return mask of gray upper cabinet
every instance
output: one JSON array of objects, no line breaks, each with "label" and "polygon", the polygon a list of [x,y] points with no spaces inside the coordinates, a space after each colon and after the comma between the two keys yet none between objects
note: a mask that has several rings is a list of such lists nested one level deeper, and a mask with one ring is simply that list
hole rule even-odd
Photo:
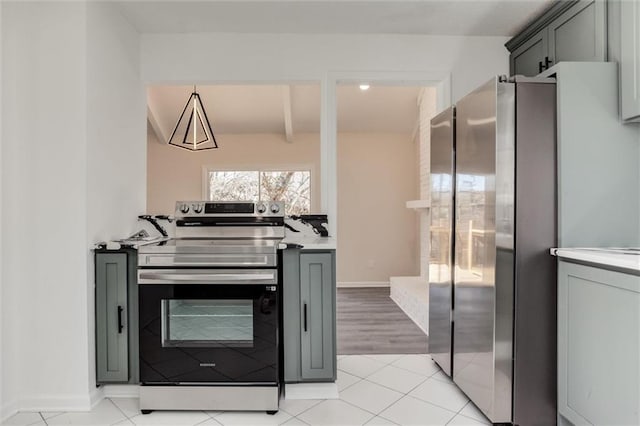
[{"label": "gray upper cabinet", "polygon": [[593,62],[606,61],[606,3],[602,0],[593,0],[589,1],[581,1],[558,17],[548,26],[549,42],[549,59],[552,64],[564,61]]},{"label": "gray upper cabinet", "polygon": [[536,75],[542,71],[543,61],[547,51],[547,31],[540,31],[519,47],[513,51],[510,57],[510,66],[512,75],[519,75],[532,76]]},{"label": "gray upper cabinet", "polygon": [[593,62],[606,61],[607,31],[607,17],[605,0],[582,0],[574,1],[557,2],[527,28],[510,40],[506,45],[510,52],[510,75],[518,74],[528,76],[537,75],[555,64],[564,61]]},{"label": "gray upper cabinet", "polygon": [[620,27],[621,31],[620,38],[620,48],[621,110],[623,120],[640,122],[640,2],[636,0],[623,0],[620,5],[620,12],[621,16]]},{"label": "gray upper cabinet", "polygon": [[127,253],[96,253],[96,363],[97,383],[124,382],[129,381],[128,332],[128,322],[126,316],[128,311],[127,282]]}]

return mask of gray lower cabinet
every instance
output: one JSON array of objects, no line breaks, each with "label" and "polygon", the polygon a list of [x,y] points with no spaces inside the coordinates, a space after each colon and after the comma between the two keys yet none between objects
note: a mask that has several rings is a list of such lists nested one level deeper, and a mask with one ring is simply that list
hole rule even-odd
[{"label": "gray lower cabinet", "polygon": [[640,2],[636,0],[623,0],[620,5],[620,27],[621,31],[620,38],[620,75],[621,110],[623,120],[640,122]]},{"label": "gray lower cabinet", "polygon": [[505,44],[510,52],[510,75],[516,75],[535,76],[557,63],[569,61],[586,62],[601,62],[607,60],[607,5],[606,0],[581,0],[575,1],[557,2],[528,27]]},{"label": "gray lower cabinet", "polygon": [[558,424],[593,425],[639,425],[640,419],[640,276],[562,261],[560,261],[558,271]]},{"label": "gray lower cabinet", "polygon": [[96,384],[119,383],[138,383],[137,306],[137,289],[135,285],[135,278],[136,258],[135,251],[126,249],[117,251],[95,250],[95,307],[96,317],[95,321],[96,343]]},{"label": "gray lower cabinet", "polygon": [[335,251],[304,251],[289,249],[283,254],[283,313],[284,369],[285,382],[292,383],[310,381],[336,381],[336,331],[335,296],[336,290],[335,267]]}]

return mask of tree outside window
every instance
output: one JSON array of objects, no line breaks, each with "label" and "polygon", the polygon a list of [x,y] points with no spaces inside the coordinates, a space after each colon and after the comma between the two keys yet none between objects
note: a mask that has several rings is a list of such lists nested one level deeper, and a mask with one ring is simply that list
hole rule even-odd
[{"label": "tree outside window", "polygon": [[310,171],[209,171],[209,199],[220,201],[283,201],[285,205],[285,211],[287,215],[310,214]]}]

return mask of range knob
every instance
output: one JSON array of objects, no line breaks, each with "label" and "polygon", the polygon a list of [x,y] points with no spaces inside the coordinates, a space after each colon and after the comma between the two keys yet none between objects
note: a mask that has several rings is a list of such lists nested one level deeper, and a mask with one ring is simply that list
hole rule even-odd
[{"label": "range knob", "polygon": [[256,207],[256,211],[260,214],[262,214],[266,212],[267,208],[267,206],[263,203],[259,203]]},{"label": "range knob", "polygon": [[203,205],[201,204],[194,204],[193,207],[193,211],[198,214],[202,212],[203,210]]},{"label": "range knob", "polygon": [[180,207],[180,211],[184,214],[188,213],[190,208],[188,204],[182,204]]},{"label": "range knob", "polygon": [[271,204],[270,209],[273,214],[275,214],[279,212],[280,211],[280,207],[279,205],[274,203],[275,204]]}]

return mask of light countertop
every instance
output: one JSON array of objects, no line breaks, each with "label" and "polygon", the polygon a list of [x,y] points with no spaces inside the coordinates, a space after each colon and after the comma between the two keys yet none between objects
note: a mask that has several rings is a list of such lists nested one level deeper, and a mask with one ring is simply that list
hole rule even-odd
[{"label": "light countertop", "polygon": [[552,248],[551,254],[563,259],[580,261],[602,266],[622,269],[636,272],[640,272],[640,249],[636,248],[632,249],[616,248]]},{"label": "light countertop", "polygon": [[335,250],[337,245],[335,238],[329,237],[324,237],[305,235],[297,235],[290,233],[288,233],[281,243],[286,244],[296,244],[301,245],[303,250]]}]

